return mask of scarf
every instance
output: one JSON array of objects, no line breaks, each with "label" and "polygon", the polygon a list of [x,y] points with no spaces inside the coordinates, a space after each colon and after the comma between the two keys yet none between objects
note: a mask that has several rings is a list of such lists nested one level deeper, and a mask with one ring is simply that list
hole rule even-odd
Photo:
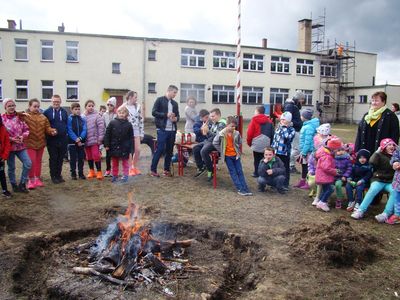
[{"label": "scarf", "polygon": [[374,123],[375,124],[376,121],[380,119],[381,115],[387,108],[386,104],[385,106],[384,106],[377,110],[375,110],[372,108],[369,109],[368,113],[365,117],[364,119],[366,122],[366,123],[371,125],[372,127]]}]

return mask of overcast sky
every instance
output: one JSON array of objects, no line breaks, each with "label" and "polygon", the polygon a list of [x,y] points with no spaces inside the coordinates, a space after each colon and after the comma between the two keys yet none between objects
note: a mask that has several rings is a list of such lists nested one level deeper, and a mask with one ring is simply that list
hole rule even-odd
[{"label": "overcast sky", "polygon": [[[67,32],[92,33],[182,39],[235,44],[237,39],[237,0],[145,0],[115,0],[111,1],[73,0],[64,1],[50,0],[0,0],[0,27],[7,27],[6,19],[22,20],[23,29],[55,31],[63,21]],[[298,19],[322,16],[326,8],[326,28],[325,33],[331,44],[335,41],[355,43],[358,51],[378,53],[377,83],[400,84],[400,1],[396,0],[291,0],[272,1],[268,0],[242,0],[242,45],[260,46],[262,37],[268,38],[268,47],[296,50],[297,42]]]}]

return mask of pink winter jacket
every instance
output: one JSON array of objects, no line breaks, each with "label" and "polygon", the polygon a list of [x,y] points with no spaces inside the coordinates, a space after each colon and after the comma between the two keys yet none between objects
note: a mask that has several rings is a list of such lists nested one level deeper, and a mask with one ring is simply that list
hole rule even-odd
[{"label": "pink winter jacket", "polygon": [[29,136],[29,128],[27,124],[23,121],[21,119],[17,114],[13,115],[2,114],[2,120],[5,127],[6,128],[9,135],[11,144],[11,148],[10,151],[18,151],[22,150],[26,148],[26,146],[24,142],[20,143],[17,143],[11,140],[14,138],[20,136],[22,136],[24,140]]},{"label": "pink winter jacket", "polygon": [[327,184],[334,183],[335,179],[336,174],[337,176],[337,171],[335,167],[335,161],[332,153],[328,148],[324,147],[320,147],[317,151],[315,155],[316,159],[317,159],[317,163],[315,175],[315,180],[317,184]]},{"label": "pink winter jacket", "polygon": [[104,119],[98,114],[99,113],[95,111],[91,113],[88,113],[86,111],[83,117],[86,119],[87,129],[87,135],[86,139],[85,146],[100,145],[103,143],[104,136],[105,132],[105,126]]}]

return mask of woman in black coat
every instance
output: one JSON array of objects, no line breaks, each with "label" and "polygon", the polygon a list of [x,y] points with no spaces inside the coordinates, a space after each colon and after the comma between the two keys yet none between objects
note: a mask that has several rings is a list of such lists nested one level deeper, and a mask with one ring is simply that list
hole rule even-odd
[{"label": "woman in black coat", "polygon": [[121,181],[125,183],[128,179],[129,169],[129,154],[131,153],[133,136],[133,129],[131,124],[128,120],[129,112],[126,107],[119,107],[117,111],[117,118],[111,121],[107,127],[106,132],[104,139],[104,144],[105,148],[110,154],[112,162],[112,182],[116,182],[118,180],[119,166],[119,160],[123,161],[122,162],[123,174]]}]

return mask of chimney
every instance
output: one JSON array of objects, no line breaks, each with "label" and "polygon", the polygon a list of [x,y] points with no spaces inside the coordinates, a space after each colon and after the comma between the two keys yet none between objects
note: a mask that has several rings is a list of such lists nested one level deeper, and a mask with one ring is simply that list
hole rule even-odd
[{"label": "chimney", "polygon": [[266,50],[267,46],[267,40],[268,42],[267,38],[263,38],[262,41],[262,48],[265,48]]},{"label": "chimney", "polygon": [[7,20],[8,24],[8,29],[10,29],[15,30],[16,28],[16,22],[13,20]]},{"label": "chimney", "polygon": [[298,51],[307,52],[311,52],[311,45],[312,25],[312,20],[310,19],[303,19],[298,21]]},{"label": "chimney", "polygon": [[58,26],[58,32],[64,32],[65,31],[65,27],[63,22],[61,26]]}]

